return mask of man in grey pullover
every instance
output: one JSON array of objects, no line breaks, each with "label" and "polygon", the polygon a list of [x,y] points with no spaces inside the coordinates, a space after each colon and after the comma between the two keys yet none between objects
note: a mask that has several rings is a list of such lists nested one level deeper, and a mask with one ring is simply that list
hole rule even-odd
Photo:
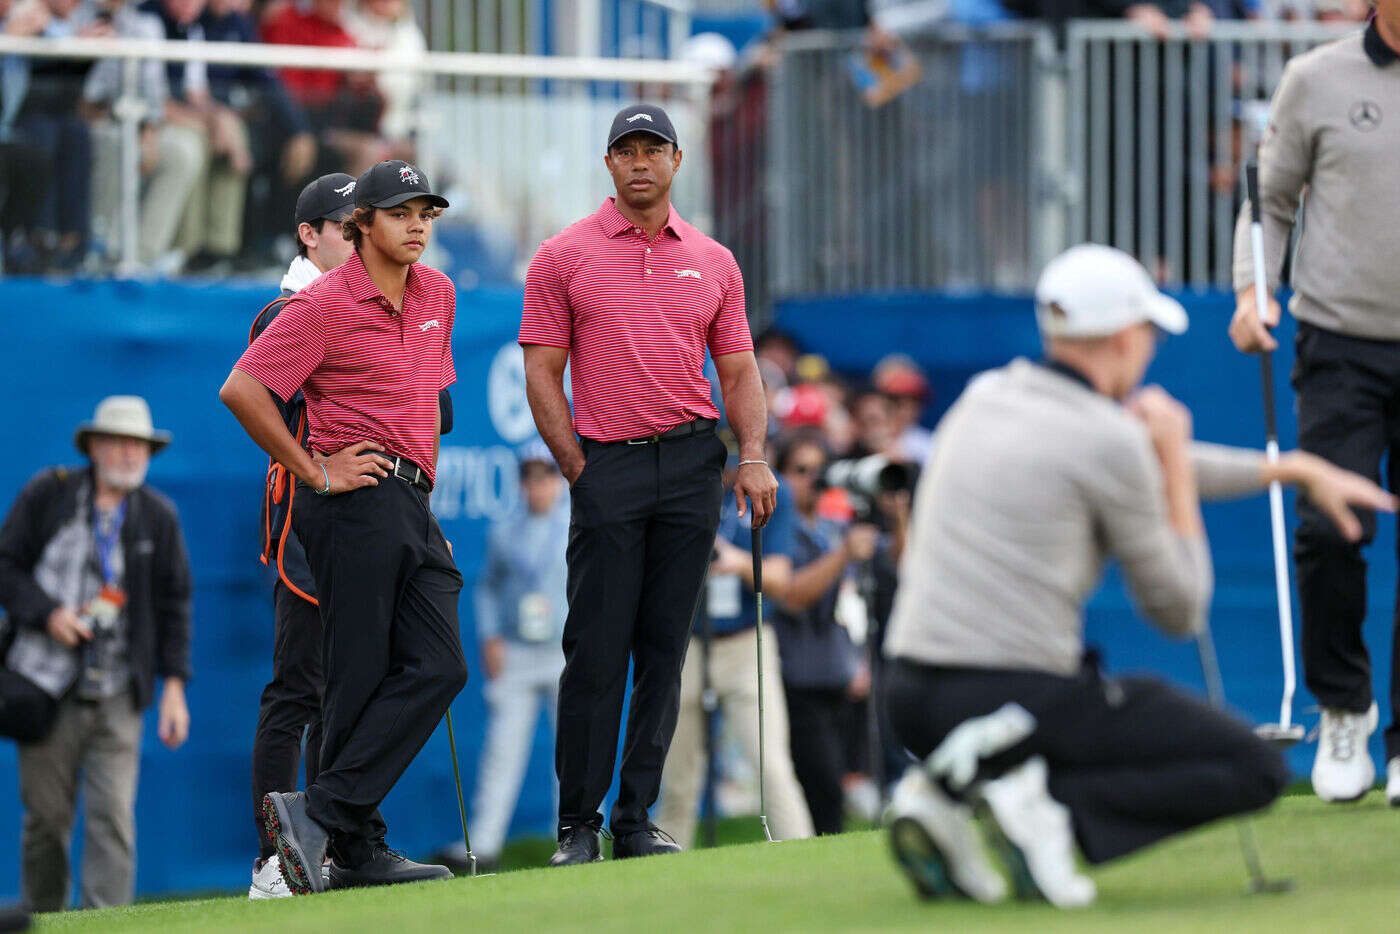
[{"label": "man in grey pullover", "polygon": [[1082,644],[1083,609],[1109,559],[1118,561],[1141,613],[1169,635],[1198,633],[1205,622],[1214,583],[1199,501],[1261,489],[1274,479],[1298,484],[1349,540],[1363,533],[1351,506],[1394,510],[1395,500],[1371,482],[1306,453],[1288,453],[1272,466],[1259,453],[1192,442],[1190,413],[1159,387],[1138,388],[1160,332],[1181,333],[1188,323],[1181,305],[1157,292],[1143,267],[1126,254],[1102,246],[1080,246],[1049,264],[1036,288],[1037,312],[1048,358],[1041,363],[1020,360],[975,379],[943,419],[915,498],[913,520],[885,648],[891,662],[886,691],[892,723],[903,745],[922,760],[898,784],[889,816],[900,862],[926,895],[956,891],[988,902],[1005,896],[1005,887],[976,842],[967,806],[984,801],[1019,890],[1067,907],[1092,903],[1095,886],[1075,867],[1075,842],[1091,864],[1111,859],[1202,823],[1266,806],[1287,780],[1281,757],[1243,723],[1153,678],[1104,678]]},{"label": "man in grey pullover", "polygon": [[[1271,104],[1271,118],[1259,151],[1261,209],[1269,293],[1277,287],[1299,203],[1304,200],[1304,215],[1291,278],[1295,292],[1289,309],[1299,321],[1292,381],[1297,394],[1299,447],[1376,480],[1383,455],[1388,453],[1387,486],[1400,489],[1400,218],[1400,0],[1376,0],[1376,16],[1365,30],[1290,60]],[[1361,634],[1366,612],[1366,565],[1361,548],[1375,536],[1375,516],[1362,514],[1365,532],[1360,541],[1343,540],[1307,498],[1300,498],[1295,550],[1302,627],[1301,650],[1306,685],[1323,709],[1312,783],[1320,799],[1350,802],[1371,788],[1375,775],[1366,741],[1377,725],[1369,655]],[[1242,211],[1235,237],[1234,285],[1239,299],[1229,333],[1240,351],[1272,350],[1276,344],[1257,314],[1248,215]],[[1400,671],[1400,617],[1392,636],[1391,719],[1385,738],[1389,803],[1400,807]],[[1271,299],[1263,317],[1271,325],[1278,322],[1279,306]]]}]

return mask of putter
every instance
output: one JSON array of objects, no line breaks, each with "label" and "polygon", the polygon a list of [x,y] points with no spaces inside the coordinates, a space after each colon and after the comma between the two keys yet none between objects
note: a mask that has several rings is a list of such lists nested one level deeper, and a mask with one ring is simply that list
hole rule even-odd
[{"label": "putter", "polygon": [[[1286,877],[1270,878],[1265,875],[1259,853],[1258,845],[1252,825],[1247,817],[1240,817],[1234,820],[1242,853],[1250,878],[1248,891],[1252,894],[1289,892],[1295,887],[1294,880]],[[1225,703],[1223,684],[1211,629],[1208,621],[1196,637],[1196,641],[1208,697],[1212,706],[1224,711]]]},{"label": "putter", "polygon": [[760,820],[766,840],[770,843],[774,842],[767,820],[764,764],[766,751],[764,725],[763,623],[762,546],[762,527],[751,528],[751,545],[756,606],[756,634],[759,746],[758,779]]},{"label": "putter", "polygon": [[[1281,483],[1276,480],[1268,485],[1284,686],[1278,722],[1256,726],[1257,735],[1279,748],[1285,748],[1303,740],[1305,730],[1302,726],[1291,721],[1296,680],[1291,599]],[[1251,161],[1245,168],[1245,179],[1251,219],[1251,239],[1256,307],[1262,321],[1269,298],[1263,240],[1257,162]],[[1266,435],[1266,458],[1270,464],[1278,463],[1279,453],[1271,351],[1262,351],[1260,356]]]},{"label": "putter", "polygon": [[469,839],[460,772],[450,707],[446,713],[445,717],[451,754],[464,843],[466,849],[470,878],[478,878],[478,862],[472,850]]}]

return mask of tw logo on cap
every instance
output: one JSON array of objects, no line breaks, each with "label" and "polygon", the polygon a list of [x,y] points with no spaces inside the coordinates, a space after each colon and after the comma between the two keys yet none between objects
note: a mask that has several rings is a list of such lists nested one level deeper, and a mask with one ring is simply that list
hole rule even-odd
[{"label": "tw logo on cap", "polygon": [[411,165],[404,164],[399,171],[399,176],[402,183],[409,184],[418,184],[420,181],[420,177]]},{"label": "tw logo on cap", "polygon": [[333,189],[334,193],[343,197],[350,195],[355,189],[356,185],[356,181],[352,180],[340,188]]},{"label": "tw logo on cap", "polygon": [[650,122],[654,122],[652,116],[646,113],[638,113],[634,115],[626,118],[626,122],[630,124],[640,119],[644,119]]}]

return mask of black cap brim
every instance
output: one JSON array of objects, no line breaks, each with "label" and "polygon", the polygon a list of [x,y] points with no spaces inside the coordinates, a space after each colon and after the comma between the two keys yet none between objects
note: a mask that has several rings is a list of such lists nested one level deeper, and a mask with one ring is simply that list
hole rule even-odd
[{"label": "black cap brim", "polygon": [[677,141],[664,133],[649,127],[629,127],[615,135],[608,141],[606,149],[611,150],[617,141],[630,135],[639,134],[646,134],[654,136],[662,140],[673,145],[678,145]]},{"label": "black cap brim", "polygon": [[409,191],[396,194],[376,202],[372,202],[368,206],[376,208],[389,208],[398,206],[415,199],[422,198],[428,200],[430,204],[436,207],[445,209],[451,206],[445,198],[438,195],[422,192]]}]

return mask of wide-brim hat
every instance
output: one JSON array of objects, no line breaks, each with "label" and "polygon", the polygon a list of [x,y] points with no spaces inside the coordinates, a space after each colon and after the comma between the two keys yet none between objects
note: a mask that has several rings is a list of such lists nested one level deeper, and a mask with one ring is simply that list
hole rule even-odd
[{"label": "wide-brim hat", "polygon": [[81,453],[88,456],[88,442],[93,436],[98,435],[138,439],[149,443],[153,455],[158,453],[171,443],[172,436],[169,431],[155,429],[147,402],[139,396],[112,396],[104,399],[97,405],[92,420],[81,424],[75,432],[74,444]]}]

